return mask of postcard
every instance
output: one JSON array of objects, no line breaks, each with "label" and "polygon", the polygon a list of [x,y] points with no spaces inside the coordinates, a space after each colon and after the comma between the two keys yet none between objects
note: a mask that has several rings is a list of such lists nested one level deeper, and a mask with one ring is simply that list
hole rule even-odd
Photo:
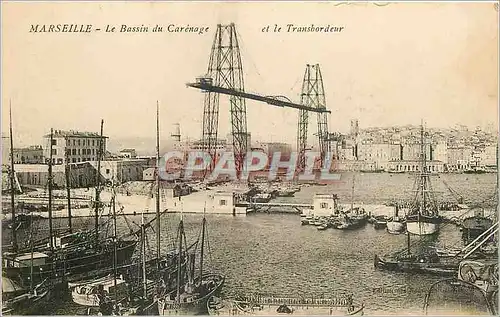
[{"label": "postcard", "polygon": [[498,82],[498,2],[437,2],[135,1],[46,1],[42,2],[2,1],[2,315],[498,315],[498,151],[499,139]]}]

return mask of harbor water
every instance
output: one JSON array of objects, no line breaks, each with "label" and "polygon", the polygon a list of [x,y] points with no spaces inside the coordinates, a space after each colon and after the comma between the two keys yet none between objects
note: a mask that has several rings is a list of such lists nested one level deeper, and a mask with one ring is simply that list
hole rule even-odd
[{"label": "harbor water", "polygon": [[[408,314],[421,315],[425,296],[432,283],[439,280],[440,276],[420,275],[382,271],[374,269],[373,260],[375,254],[381,255],[406,248],[406,235],[392,235],[383,230],[376,230],[370,225],[357,230],[345,231],[331,229],[319,232],[314,226],[301,226],[299,216],[295,214],[277,213],[253,213],[246,216],[207,215],[209,250],[206,255],[207,266],[227,276],[222,296],[257,295],[284,297],[300,296],[333,298],[336,294],[353,293],[354,300],[365,304],[365,314]],[[363,174],[357,173],[355,177],[354,201],[368,203],[385,203],[392,200],[411,197],[413,176],[406,174],[368,173]],[[433,183],[438,199],[452,201],[454,197],[443,184],[442,179],[464,198],[464,203],[472,205],[488,201],[494,194],[496,186],[496,174],[469,175],[463,174],[447,174],[435,179]],[[325,186],[305,186],[293,197],[279,199],[279,201],[309,203],[315,193],[337,193],[342,202],[347,202],[351,199],[352,183],[352,174],[345,174],[341,181]],[[462,247],[459,229],[454,224],[443,224],[439,233],[431,243],[441,247]],[[162,251],[173,248],[176,230],[181,214],[166,214],[162,220]],[[187,238],[193,242],[200,233],[202,214],[183,214]],[[119,232],[125,234],[131,229],[137,229],[142,217],[137,215],[119,219]],[[76,306],[64,301],[50,313],[77,314]],[[79,218],[74,220],[76,227],[92,227],[92,218]],[[154,232],[149,231],[148,246],[154,251]],[[57,219],[54,226],[64,226],[66,219]],[[47,228],[44,219],[38,228]],[[154,215],[145,215],[145,222]],[[9,239],[4,231],[4,239]]]}]

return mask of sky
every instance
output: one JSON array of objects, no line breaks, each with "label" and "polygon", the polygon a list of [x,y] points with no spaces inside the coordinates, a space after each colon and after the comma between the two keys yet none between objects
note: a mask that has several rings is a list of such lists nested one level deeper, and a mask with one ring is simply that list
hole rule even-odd
[{"label": "sky", "polygon": [[[12,104],[15,142],[20,145],[39,144],[42,136],[52,128],[98,132],[103,118],[105,134],[111,138],[155,138],[156,102],[160,104],[162,139],[171,133],[173,123],[180,123],[183,138],[200,138],[202,126],[203,94],[185,85],[206,72],[216,24],[235,23],[241,52],[246,90],[266,95],[284,95],[298,103],[306,64],[319,64],[323,76],[327,106],[332,112],[329,118],[329,131],[348,131],[351,119],[357,118],[361,127],[419,124],[422,119],[431,127],[448,127],[460,123],[472,127],[498,123],[498,12],[492,3],[393,3],[383,6],[373,4],[232,2],[172,3],[168,2],[120,3],[106,2],[38,3],[2,2],[2,132],[8,132],[8,103]],[[296,143],[298,110],[277,108],[254,101],[246,101],[248,129],[254,139]],[[171,24],[210,27],[207,33],[118,33],[29,33],[31,24],[60,24],[88,24],[104,29],[109,25],[150,26]],[[277,24],[283,26],[290,23],[297,25],[332,25],[345,27],[341,33],[262,33],[264,26]],[[223,138],[231,130],[227,96],[221,96],[219,130]],[[316,115],[311,115],[309,132],[317,132]]]}]

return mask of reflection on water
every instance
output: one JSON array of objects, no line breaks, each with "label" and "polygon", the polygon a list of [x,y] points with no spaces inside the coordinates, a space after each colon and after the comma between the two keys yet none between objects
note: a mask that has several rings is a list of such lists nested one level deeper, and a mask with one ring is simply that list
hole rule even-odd
[{"label": "reflection on water", "polygon": [[[440,277],[374,270],[373,260],[374,254],[385,254],[406,247],[406,237],[402,235],[391,235],[382,230],[376,230],[370,225],[356,231],[318,230],[311,226],[301,226],[299,216],[289,214],[251,214],[240,217],[213,215],[208,216],[209,251],[207,255],[208,267],[216,269],[227,276],[223,294],[227,296],[256,294],[282,296],[331,297],[343,292],[353,292],[355,300],[364,301],[366,314],[407,314],[422,315],[424,298],[429,288]],[[404,174],[382,174],[363,174],[356,177],[355,200],[360,202],[382,203],[397,197],[409,197],[413,178]],[[442,175],[448,184],[467,199],[477,204],[491,196],[495,188],[495,175]],[[292,198],[280,198],[296,202],[310,202],[314,193],[338,193],[341,200],[349,201],[351,193],[351,178],[347,175],[341,182],[321,187],[305,187]],[[179,219],[179,214],[167,214],[162,220],[162,249],[166,251],[172,244]],[[460,233],[454,225],[443,225],[438,237],[432,243],[441,246],[461,246]],[[201,226],[201,214],[184,214],[187,239],[192,241],[198,237]],[[139,216],[129,217],[128,225],[123,219],[119,220],[121,234],[129,232],[129,227],[136,229],[141,220]],[[441,181],[435,180],[435,188],[442,191],[446,199],[453,200]],[[75,314],[75,305],[67,304],[56,313]],[[149,232],[148,245],[152,251],[155,247],[155,232]],[[76,225],[92,227],[92,220],[75,219]],[[58,219],[55,226],[62,226],[64,222]]]}]

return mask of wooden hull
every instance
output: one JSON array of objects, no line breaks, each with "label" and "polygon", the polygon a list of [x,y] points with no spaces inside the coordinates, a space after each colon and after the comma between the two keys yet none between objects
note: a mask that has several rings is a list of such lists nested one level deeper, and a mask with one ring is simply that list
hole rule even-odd
[{"label": "wooden hull", "polygon": [[431,235],[436,233],[439,231],[439,227],[441,220],[438,216],[427,216],[411,215],[406,217],[406,230],[410,233],[416,235]]},{"label": "wooden hull", "polygon": [[[65,276],[67,280],[72,281],[72,276],[75,276],[92,271],[100,270],[112,272],[114,252],[112,247],[108,248],[101,248],[100,250],[90,249],[75,250],[66,254],[61,260],[54,263],[51,262],[51,258],[48,259],[47,264],[33,267],[33,281],[37,283],[52,276],[52,271],[54,271],[56,277],[60,277]],[[15,262],[4,259],[8,264],[3,266],[7,276],[20,279],[24,285],[29,285],[29,279],[32,269],[28,266],[17,267]],[[122,265],[130,260],[135,250],[137,243],[136,241],[122,241],[117,250],[117,261],[118,265]],[[53,265],[56,268],[52,269]]]},{"label": "wooden hull", "polygon": [[216,274],[208,274],[203,276],[203,281],[215,281],[215,284],[204,294],[198,298],[193,298],[194,300],[179,303],[169,299],[171,294],[175,299],[175,293],[172,293],[164,297],[157,300],[158,306],[158,311],[160,316],[183,315],[207,315],[207,303],[210,298],[219,294],[221,290],[225,280],[223,276]]},{"label": "wooden hull", "polygon": [[399,234],[404,232],[405,231],[405,227],[404,223],[395,221],[388,221],[386,225],[387,231],[391,234]]},{"label": "wooden hull", "polygon": [[493,225],[493,221],[491,219],[484,217],[469,217],[462,220],[462,239],[466,244],[470,242],[476,238]]},{"label": "wooden hull", "polygon": [[428,262],[421,262],[417,260],[413,261],[404,261],[388,258],[381,258],[375,255],[374,260],[374,268],[380,269],[399,272],[414,273],[420,273],[451,277],[452,276],[456,276],[459,266],[459,261],[458,259],[445,262],[430,263]]},{"label": "wooden hull", "polygon": [[2,315],[27,315],[34,314],[38,315],[42,313],[47,307],[51,298],[51,290],[46,290],[36,295],[31,295],[22,297],[18,297],[11,300],[4,301],[2,304]]}]

